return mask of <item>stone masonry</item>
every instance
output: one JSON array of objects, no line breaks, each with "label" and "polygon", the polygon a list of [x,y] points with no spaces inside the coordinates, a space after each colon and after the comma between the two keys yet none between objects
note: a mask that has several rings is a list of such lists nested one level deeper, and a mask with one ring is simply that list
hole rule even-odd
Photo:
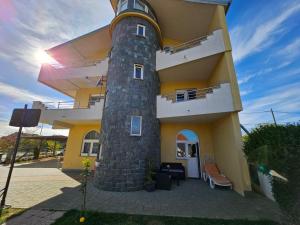
[{"label": "stone masonry", "polygon": [[[158,35],[153,25],[146,20],[138,17],[125,17],[117,23],[113,31],[112,38],[112,49],[109,64],[107,86],[107,98],[102,121],[102,158],[96,172],[95,185],[103,190],[116,191],[131,191],[142,190],[145,177],[145,171],[147,159],[151,159],[154,165],[159,165],[160,159],[160,127],[158,119],[156,117],[156,97],[159,92],[159,81],[156,71],[156,52],[159,48]],[[142,136],[130,136],[131,116],[142,116]],[[134,69],[134,64],[140,64],[144,66],[144,75],[143,80],[133,79]],[[146,37],[138,36],[136,32],[138,24],[146,26]],[[133,5],[133,1],[129,1],[129,10]]]}]

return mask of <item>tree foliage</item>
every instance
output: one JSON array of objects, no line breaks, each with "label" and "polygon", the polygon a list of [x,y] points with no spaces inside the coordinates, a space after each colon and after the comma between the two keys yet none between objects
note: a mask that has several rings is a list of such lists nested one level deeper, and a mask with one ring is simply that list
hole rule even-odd
[{"label": "tree foliage", "polygon": [[288,183],[275,177],[273,180],[273,190],[274,196],[281,208],[295,224],[300,223],[299,219],[300,217],[300,124],[295,125],[278,126],[268,125],[260,126],[253,130],[248,138],[244,141],[244,150],[250,162],[258,164],[265,164],[270,169],[274,170],[288,179]]}]

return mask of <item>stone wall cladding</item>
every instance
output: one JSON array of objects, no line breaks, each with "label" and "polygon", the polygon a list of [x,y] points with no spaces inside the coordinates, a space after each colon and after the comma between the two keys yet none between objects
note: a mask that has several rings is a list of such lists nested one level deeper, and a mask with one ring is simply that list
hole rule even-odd
[{"label": "stone wall cladding", "polygon": [[[150,23],[140,18],[134,17],[126,17],[117,24],[113,32],[113,47],[109,64],[107,87],[107,106],[104,110],[101,132],[103,136],[101,165],[96,170],[95,182],[96,186],[104,190],[115,191],[131,191],[142,190],[145,176],[145,158],[151,158],[154,164],[158,166],[160,162],[160,128],[159,121],[156,117],[156,97],[159,93],[159,81],[155,70],[156,52],[159,48],[159,44],[156,31]],[[131,116],[142,116],[142,136],[130,136]],[[134,64],[140,64],[144,65],[144,80],[138,80],[133,78],[134,68]],[[146,26],[146,37],[141,37],[136,35],[136,29],[138,23]]]}]

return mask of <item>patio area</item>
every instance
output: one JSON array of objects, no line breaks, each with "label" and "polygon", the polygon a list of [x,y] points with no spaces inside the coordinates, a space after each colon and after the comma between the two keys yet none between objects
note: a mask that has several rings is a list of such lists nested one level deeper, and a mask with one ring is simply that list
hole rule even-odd
[{"label": "patio area", "polygon": [[[151,215],[160,215],[190,217],[221,218],[226,219],[264,219],[279,220],[280,216],[280,212],[278,206],[271,201],[255,193],[247,193],[245,198],[230,190],[211,190],[208,185],[201,180],[187,180],[181,182],[179,187],[173,184],[171,191],[156,190],[155,192],[150,193],[143,191],[125,193],[100,191],[93,186],[91,181],[88,187],[87,209],[96,211]],[[53,161],[53,167],[49,166],[51,162],[47,162],[47,168],[43,168],[43,163],[37,164],[30,164],[17,166],[14,171],[11,186],[8,195],[7,204],[11,205],[16,208],[31,208],[37,210],[45,209],[58,210],[80,209],[81,199],[81,194],[79,190],[78,174],[74,173],[70,174],[63,173],[60,169],[57,169],[57,162]],[[4,185],[5,177],[8,171],[7,167],[0,166],[0,186]]]}]

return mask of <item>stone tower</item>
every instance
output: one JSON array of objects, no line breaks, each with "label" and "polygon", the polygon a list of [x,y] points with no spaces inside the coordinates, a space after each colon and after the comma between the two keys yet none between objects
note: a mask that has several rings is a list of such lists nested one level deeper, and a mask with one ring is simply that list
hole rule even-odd
[{"label": "stone tower", "polygon": [[128,0],[119,3],[119,11],[111,24],[112,46],[109,63],[107,85],[107,91],[106,104],[104,110],[101,129],[102,141],[100,166],[96,169],[95,185],[103,190],[116,191],[134,191],[142,189],[144,184],[146,163],[150,158],[154,165],[158,165],[160,161],[160,127],[158,119],[156,117],[156,97],[159,93],[159,81],[156,71],[156,52],[159,48],[159,44],[160,38],[158,30],[155,15],[150,5],[143,1],[139,0]]}]

